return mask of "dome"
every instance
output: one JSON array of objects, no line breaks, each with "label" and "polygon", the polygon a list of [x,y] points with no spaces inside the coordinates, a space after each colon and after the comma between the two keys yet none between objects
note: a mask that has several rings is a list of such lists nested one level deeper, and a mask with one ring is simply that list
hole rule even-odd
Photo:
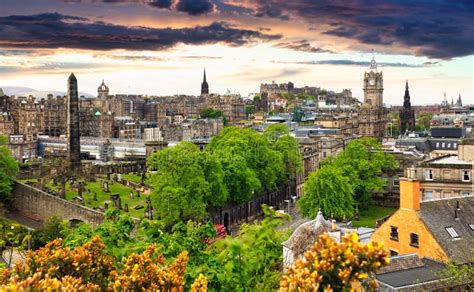
[{"label": "dome", "polygon": [[95,116],[101,116],[101,115],[100,111],[96,111],[98,112],[95,112]]}]

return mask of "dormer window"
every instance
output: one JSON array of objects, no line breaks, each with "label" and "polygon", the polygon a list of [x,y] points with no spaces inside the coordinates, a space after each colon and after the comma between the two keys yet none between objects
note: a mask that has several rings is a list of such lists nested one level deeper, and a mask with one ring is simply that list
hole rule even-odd
[{"label": "dormer window", "polygon": [[433,173],[432,169],[429,169],[425,171],[425,180],[431,180],[429,181],[433,180]]},{"label": "dormer window", "polygon": [[462,170],[462,181],[465,182],[469,182],[471,180],[470,177],[470,171],[468,170]]}]

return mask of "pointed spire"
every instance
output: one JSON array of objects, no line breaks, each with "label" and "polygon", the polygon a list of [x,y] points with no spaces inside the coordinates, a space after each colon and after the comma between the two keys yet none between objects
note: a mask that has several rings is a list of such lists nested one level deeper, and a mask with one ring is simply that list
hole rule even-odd
[{"label": "pointed spire", "polygon": [[207,82],[206,79],[206,70],[204,67],[204,71],[203,82]]},{"label": "pointed spire", "polygon": [[377,64],[374,58],[374,51],[372,48],[372,59],[370,63],[370,69],[373,70],[377,70]]},{"label": "pointed spire", "polygon": [[71,73],[68,79],[69,80],[77,80],[74,74],[75,73]]},{"label": "pointed spire", "polygon": [[408,81],[406,79],[406,90],[407,92],[409,88],[408,85]]}]

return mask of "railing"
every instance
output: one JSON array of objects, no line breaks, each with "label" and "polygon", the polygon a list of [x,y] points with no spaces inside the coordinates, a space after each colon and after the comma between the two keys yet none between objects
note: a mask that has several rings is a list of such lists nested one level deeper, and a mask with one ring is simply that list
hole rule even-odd
[{"label": "railing", "polygon": [[[238,204],[230,204],[224,207],[209,212],[209,215],[212,221],[216,224],[222,224],[228,227],[238,224],[242,222],[247,222],[264,215],[261,206],[262,204],[266,204],[277,209],[287,200],[290,200],[296,193],[296,183],[292,180],[288,185],[282,186],[277,191],[268,191],[259,196],[254,197],[253,199],[247,202]],[[287,208],[284,205],[283,208]]]}]

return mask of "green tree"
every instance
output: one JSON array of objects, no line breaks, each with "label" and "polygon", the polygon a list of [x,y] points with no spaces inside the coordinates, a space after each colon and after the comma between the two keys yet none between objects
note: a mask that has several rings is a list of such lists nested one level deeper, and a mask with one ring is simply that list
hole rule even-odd
[{"label": "green tree", "polygon": [[305,217],[315,218],[320,209],[325,214],[341,219],[345,217],[349,218],[353,216],[354,211],[353,188],[348,177],[344,176],[342,172],[333,165],[326,165],[309,175],[304,187],[304,194],[297,204]]},{"label": "green tree", "polygon": [[31,238],[32,238],[31,247],[32,249],[36,249],[45,246],[49,242],[53,240],[58,238],[62,238],[64,235],[68,233],[69,229],[68,222],[63,220],[58,217],[52,217],[45,221],[42,227],[33,231]]},{"label": "green tree", "polygon": [[224,116],[222,111],[211,109],[213,108],[207,108],[203,110],[202,109],[201,116],[203,118],[213,118],[222,117]]},{"label": "green tree", "polygon": [[288,134],[290,133],[288,126],[285,124],[271,124],[264,132],[264,136],[269,140],[272,145],[273,149],[277,151],[282,155],[283,161],[285,168],[282,179],[282,183],[286,183],[290,179],[294,178],[295,176],[303,171],[303,164],[301,155],[299,149],[299,145],[296,139]]},{"label": "green tree", "polygon": [[7,201],[11,199],[12,192],[13,186],[13,180],[16,176],[18,171],[18,164],[16,160],[12,156],[9,148],[8,147],[8,139],[4,136],[0,136],[0,201]]},{"label": "green tree", "polygon": [[167,224],[171,224],[183,219],[189,218],[202,219],[206,216],[208,207],[215,207],[220,206],[226,202],[228,194],[224,184],[224,174],[220,162],[210,157],[208,153],[203,153],[199,151],[198,147],[189,142],[181,142],[177,146],[165,149],[159,152],[154,154],[149,158],[148,163],[152,168],[158,170],[149,178],[154,189],[152,198],[155,214]]},{"label": "green tree", "polygon": [[430,129],[430,125],[433,115],[432,113],[421,113],[417,118],[416,126],[416,130],[419,131],[429,130]]},{"label": "green tree", "polygon": [[267,127],[264,132],[264,136],[272,143],[276,142],[280,137],[284,135],[288,135],[290,132],[288,126],[285,124],[276,123],[278,124],[272,124]]},{"label": "green tree", "polygon": [[227,127],[217,136],[213,137],[206,149],[220,161],[224,170],[224,181],[227,187],[231,201],[236,202],[243,202],[251,198],[253,194],[261,188],[272,189],[277,186],[278,179],[282,177],[284,170],[282,155],[271,147],[270,142],[262,135],[251,129],[243,129],[235,127]]},{"label": "green tree", "polygon": [[247,117],[247,118],[253,115],[254,111],[254,106],[252,105],[246,105],[245,110]]},{"label": "green tree", "polygon": [[239,230],[239,234],[235,237],[229,237],[216,243],[213,250],[217,253],[216,258],[218,265],[218,270],[214,273],[217,275],[218,285],[217,290],[226,291],[267,291],[276,290],[281,276],[281,268],[282,258],[281,243],[288,238],[288,233],[284,229],[278,228],[285,220],[290,220],[288,215],[280,215],[263,204],[262,208],[267,216],[260,224],[243,224]]},{"label": "green tree", "polygon": [[373,192],[378,192],[383,191],[386,181],[379,176],[385,171],[398,169],[398,164],[392,155],[384,152],[379,142],[373,138],[364,137],[350,142],[343,151],[334,158],[327,159],[321,163],[324,165],[333,164],[336,168],[341,170],[344,177],[348,177],[354,191],[354,198],[361,208],[365,209],[369,206]]}]

